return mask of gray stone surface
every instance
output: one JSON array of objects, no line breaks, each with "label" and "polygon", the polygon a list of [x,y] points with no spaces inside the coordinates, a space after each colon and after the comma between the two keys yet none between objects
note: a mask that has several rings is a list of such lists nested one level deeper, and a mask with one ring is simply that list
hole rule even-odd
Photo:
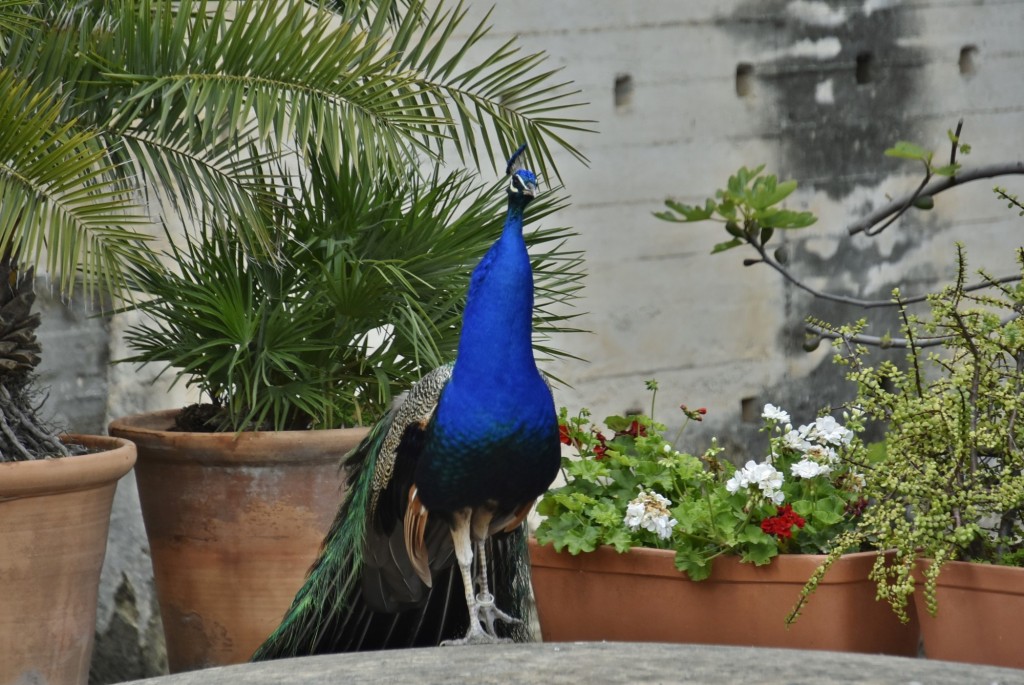
[{"label": "gray stone surface", "polygon": [[441,648],[326,656],[217,668],[136,682],[140,685],[292,685],[322,683],[416,683],[420,685],[462,683],[505,685],[512,683],[548,685],[588,683],[745,683],[801,685],[826,685],[844,683],[923,685],[1001,685],[1024,684],[1024,671],[917,659],[823,652],[693,645],[610,643],[549,643],[544,644]]}]

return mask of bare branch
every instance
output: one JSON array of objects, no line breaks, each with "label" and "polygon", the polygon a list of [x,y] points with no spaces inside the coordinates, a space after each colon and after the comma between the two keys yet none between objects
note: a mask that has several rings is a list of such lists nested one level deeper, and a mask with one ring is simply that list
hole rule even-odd
[{"label": "bare branch", "polygon": [[[782,264],[773,258],[764,247],[755,241],[747,239],[748,243],[760,254],[760,260],[750,261],[751,264],[761,261],[775,270],[794,286],[817,298],[867,309],[898,306],[896,302],[891,299],[879,300],[865,299],[831,293],[815,289],[797,278]],[[998,284],[1016,282],[1021,280],[1024,276],[1018,274],[989,279],[962,287],[963,292],[970,292],[994,286]],[[903,298],[902,303],[906,305],[919,303],[927,300],[928,294],[923,294]]]},{"label": "bare branch", "polygon": [[927,163],[925,163],[925,175],[919,185],[905,201],[902,207],[883,224],[876,227],[869,227],[864,230],[865,235],[872,236],[876,236],[898,220],[920,197],[926,186],[932,177],[931,169]]},{"label": "bare branch", "polygon": [[914,199],[921,197],[932,197],[953,187],[977,180],[1007,175],[1024,174],[1024,160],[1006,163],[983,166],[958,173],[954,176],[940,178],[919,192],[915,191],[907,197],[895,200],[880,208],[847,228],[848,234],[853,235],[861,232],[865,232],[894,213],[904,211],[905,206],[912,203]]}]

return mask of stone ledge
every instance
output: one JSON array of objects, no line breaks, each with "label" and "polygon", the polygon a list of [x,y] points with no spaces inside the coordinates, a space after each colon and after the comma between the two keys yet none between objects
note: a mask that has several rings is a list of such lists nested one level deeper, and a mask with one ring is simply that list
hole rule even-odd
[{"label": "stone ledge", "polygon": [[920,685],[962,685],[972,683],[988,685],[1024,685],[1024,670],[1018,670],[920,659],[844,653],[698,645],[679,645],[644,643],[547,643],[470,647],[437,648],[320,656],[216,668],[132,682],[138,685],[280,685],[347,682],[364,684],[405,682],[428,683],[464,683],[504,685],[510,683],[549,685],[587,683],[742,683],[826,685],[840,683],[864,683]]}]

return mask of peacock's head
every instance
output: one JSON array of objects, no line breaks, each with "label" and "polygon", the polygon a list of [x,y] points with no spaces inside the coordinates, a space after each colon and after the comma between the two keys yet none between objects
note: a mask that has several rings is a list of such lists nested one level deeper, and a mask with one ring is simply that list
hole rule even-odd
[{"label": "peacock's head", "polygon": [[507,191],[511,201],[519,201],[523,206],[535,197],[538,187],[537,177],[533,172],[525,168],[523,164],[523,154],[527,146],[524,142],[516,151],[509,160],[506,173],[511,176]]}]

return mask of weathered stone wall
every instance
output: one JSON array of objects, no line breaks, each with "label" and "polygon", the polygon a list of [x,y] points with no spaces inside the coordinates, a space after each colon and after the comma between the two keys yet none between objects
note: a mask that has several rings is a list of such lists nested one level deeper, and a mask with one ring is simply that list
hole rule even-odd
[{"label": "weathered stone wall", "polygon": [[[557,218],[581,232],[572,246],[586,251],[589,274],[579,324],[593,332],[557,341],[590,363],[560,362],[550,369],[573,386],[557,392],[559,404],[591,407],[597,417],[647,405],[644,379],[660,380],[661,418],[671,421],[676,403],[709,407],[708,419],[685,439],[697,447],[717,433],[738,459],[756,443],[757,416],[764,402],[778,403],[805,422],[821,404],[846,396],[825,344],[809,355],[801,348],[806,313],[841,323],[861,316],[859,311],[816,303],[764,267],[742,268],[742,250],[708,255],[725,233],[716,225],[679,226],[652,218],[667,196],[688,202],[703,201],[741,165],[767,164],[768,169],[802,184],[790,205],[816,211],[820,223],[788,237],[793,269],[812,286],[864,297],[885,298],[895,285],[910,293],[929,288],[953,274],[953,240],[965,241],[972,265],[1011,274],[1022,220],[993,198],[987,181],[940,196],[934,213],[914,213],[876,239],[845,237],[845,225],[917,184],[915,165],[885,158],[881,152],[897,139],[909,139],[948,155],[945,132],[964,117],[964,139],[974,147],[966,165],[1024,158],[1024,3],[1019,0],[964,2],[957,0],[791,0],[547,0],[496,3],[491,19],[496,28],[490,47],[517,33],[526,51],[545,50],[582,91],[580,115],[601,133],[581,138],[581,148],[592,162],[585,169],[566,158],[561,168],[574,204]],[[123,355],[116,331],[121,325],[49,308],[44,311],[45,379],[53,385],[51,406],[76,430],[99,431],[110,416],[184,404],[126,365],[107,370],[108,359]],[[126,478],[119,489],[101,595],[94,683],[114,682],[160,669],[159,626],[146,545],[132,480]],[[472,16],[482,16],[491,3],[477,2]],[[1020,177],[1005,182],[1022,190]]]},{"label": "weathered stone wall", "polygon": [[[649,404],[643,379],[660,380],[661,418],[672,423],[676,403],[708,407],[709,415],[700,430],[688,429],[687,442],[697,446],[716,434],[736,444],[736,459],[755,438],[760,408],[769,401],[789,409],[797,421],[807,421],[821,405],[847,396],[826,344],[810,355],[802,350],[804,317],[809,314],[840,323],[863,316],[860,310],[815,301],[765,267],[742,267],[743,249],[710,256],[711,246],[728,238],[720,225],[669,225],[650,216],[667,197],[701,203],[740,166],[766,164],[768,170],[801,182],[789,205],[817,213],[818,224],[787,236],[794,272],[813,286],[865,298],[886,299],[895,285],[906,293],[926,290],[954,274],[954,240],[965,241],[972,266],[984,265],[996,274],[1011,273],[1022,220],[992,196],[992,182],[982,181],[939,197],[935,212],[914,212],[877,238],[846,237],[846,225],[918,184],[920,165],[884,157],[882,151],[901,138],[935,149],[939,160],[950,155],[946,132],[964,118],[963,137],[974,148],[965,165],[1024,159],[1024,6],[1021,2],[891,1],[722,0],[625,2],[582,0],[552,4],[532,1],[500,4],[494,11],[495,43],[516,32],[527,50],[547,50],[590,104],[579,112],[601,133],[583,140],[589,169],[567,162],[561,168],[574,205],[557,217],[580,230],[574,245],[586,250],[589,274],[579,323],[593,334],[567,337],[562,343],[590,363],[562,362],[552,369],[574,387],[559,391],[557,401],[570,407],[589,406],[597,417]],[[875,312],[876,334],[897,324],[887,312]]]}]

